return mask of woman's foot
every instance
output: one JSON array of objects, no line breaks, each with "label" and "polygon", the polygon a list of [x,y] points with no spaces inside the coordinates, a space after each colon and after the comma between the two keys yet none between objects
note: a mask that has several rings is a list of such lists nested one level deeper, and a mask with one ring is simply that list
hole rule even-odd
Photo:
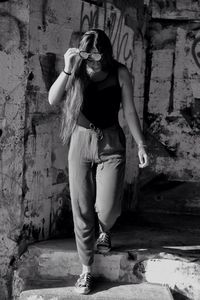
[{"label": "woman's foot", "polygon": [[104,253],[106,253],[110,251],[111,249],[111,238],[109,233],[105,232],[100,232],[100,234],[97,240],[96,244],[96,248],[99,252]]},{"label": "woman's foot", "polygon": [[75,285],[75,286],[77,293],[82,294],[87,294],[91,292],[93,284],[93,278],[91,274],[92,273],[87,272],[82,274],[81,274],[78,279]]}]

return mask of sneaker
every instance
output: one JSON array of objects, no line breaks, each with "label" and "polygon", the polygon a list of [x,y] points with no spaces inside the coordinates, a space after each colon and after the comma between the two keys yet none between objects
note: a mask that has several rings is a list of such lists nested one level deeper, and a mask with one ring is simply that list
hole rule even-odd
[{"label": "sneaker", "polygon": [[90,293],[92,288],[93,278],[91,274],[92,273],[83,273],[85,274],[81,274],[77,281],[75,285],[76,291],[80,294],[86,294]]},{"label": "sneaker", "polygon": [[104,253],[106,253],[110,251],[111,249],[111,241],[110,234],[105,232],[101,232],[98,239],[97,240],[96,244],[96,248],[99,252]]}]

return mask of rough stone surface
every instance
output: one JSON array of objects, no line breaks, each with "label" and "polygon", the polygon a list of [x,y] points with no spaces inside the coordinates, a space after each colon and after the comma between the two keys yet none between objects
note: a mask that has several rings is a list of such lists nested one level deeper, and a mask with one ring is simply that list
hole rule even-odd
[{"label": "rough stone surface", "polygon": [[198,1],[186,0],[174,0],[170,1],[166,0],[153,0],[152,5],[152,14],[154,18],[172,19],[179,20],[190,20],[195,19],[193,20],[198,20],[200,15],[199,11],[200,5]]},{"label": "rough stone surface", "polygon": [[97,287],[95,288],[94,292],[87,296],[78,295],[74,290],[73,286],[61,288],[49,289],[32,290],[23,292],[20,297],[20,300],[61,300],[85,299],[108,300],[110,299],[123,300],[161,300],[159,299],[166,300],[173,300],[170,292],[166,286],[157,285],[153,285],[144,283],[140,285],[130,285],[126,284],[122,285],[118,285],[109,283],[97,283]]},{"label": "rough stone surface", "polygon": [[20,235],[22,224],[22,206],[23,184],[24,137],[25,107],[25,96],[28,70],[27,69],[27,38],[29,14],[29,8],[26,1],[8,1],[0,2],[0,63],[1,67],[0,74],[0,208],[0,299],[5,300],[10,299],[13,258],[18,255],[18,249],[17,242]]}]

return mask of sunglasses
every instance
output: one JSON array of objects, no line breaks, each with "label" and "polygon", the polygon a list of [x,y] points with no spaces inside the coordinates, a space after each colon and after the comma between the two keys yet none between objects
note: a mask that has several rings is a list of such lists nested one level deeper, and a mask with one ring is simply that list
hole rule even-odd
[{"label": "sunglasses", "polygon": [[98,53],[89,53],[85,51],[80,51],[79,54],[82,59],[89,60],[100,61],[102,58],[102,54]]}]

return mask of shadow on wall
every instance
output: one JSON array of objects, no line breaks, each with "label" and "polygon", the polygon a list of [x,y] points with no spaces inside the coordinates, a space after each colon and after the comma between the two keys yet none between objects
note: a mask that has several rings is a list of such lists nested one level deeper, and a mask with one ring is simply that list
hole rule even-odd
[{"label": "shadow on wall", "polygon": [[48,52],[45,54],[40,54],[39,57],[40,64],[42,72],[43,79],[47,90],[48,91],[55,80],[58,74],[57,74],[55,69],[56,61],[56,55],[57,54]]}]

